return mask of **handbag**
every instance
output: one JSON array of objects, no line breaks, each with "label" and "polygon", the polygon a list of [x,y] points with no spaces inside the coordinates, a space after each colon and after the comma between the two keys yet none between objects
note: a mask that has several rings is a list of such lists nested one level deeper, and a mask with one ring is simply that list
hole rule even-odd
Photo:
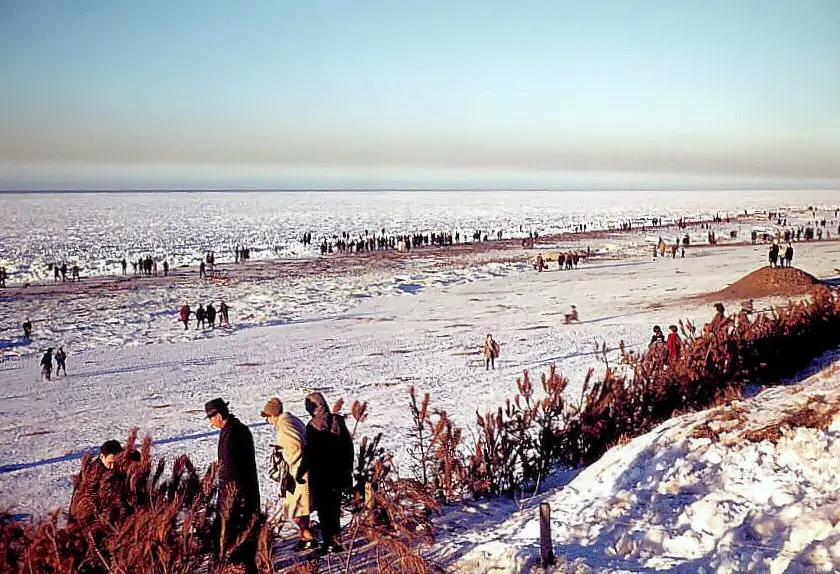
[{"label": "handbag", "polygon": [[288,494],[294,493],[297,484],[295,479],[292,475],[289,467],[282,454],[282,447],[278,445],[273,445],[269,462],[269,478],[280,485],[280,498],[284,497]]}]

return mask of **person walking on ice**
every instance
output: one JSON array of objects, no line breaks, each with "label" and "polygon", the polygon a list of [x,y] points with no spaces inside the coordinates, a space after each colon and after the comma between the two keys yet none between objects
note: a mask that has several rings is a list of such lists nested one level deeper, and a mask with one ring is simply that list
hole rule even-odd
[{"label": "person walking on ice", "polygon": [[189,319],[191,312],[189,305],[185,303],[181,308],[179,312],[179,321],[184,324],[184,330],[188,330]]},{"label": "person walking on ice", "polygon": [[63,347],[59,347],[59,348],[55,355],[56,365],[56,376],[58,377],[63,369],[64,375],[67,376],[66,365],[66,359],[67,355],[63,349]]},{"label": "person walking on ice", "polygon": [[484,347],[485,369],[487,370],[491,368],[495,370],[495,360],[499,355],[500,349],[498,343],[493,339],[492,334],[488,333],[485,340]]},{"label": "person walking on ice", "polygon": [[53,349],[49,347],[42,357],[40,362],[41,368],[41,374],[47,381],[51,380],[51,376],[53,367],[53,359],[52,355]]}]

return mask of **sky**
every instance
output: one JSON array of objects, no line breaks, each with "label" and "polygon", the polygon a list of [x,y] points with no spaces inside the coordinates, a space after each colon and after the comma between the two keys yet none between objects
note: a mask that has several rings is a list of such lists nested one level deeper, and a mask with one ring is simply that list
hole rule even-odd
[{"label": "sky", "polygon": [[460,1],[208,0],[0,0],[0,189],[62,188],[497,186],[723,185],[840,185],[840,3],[835,0],[625,1]]}]

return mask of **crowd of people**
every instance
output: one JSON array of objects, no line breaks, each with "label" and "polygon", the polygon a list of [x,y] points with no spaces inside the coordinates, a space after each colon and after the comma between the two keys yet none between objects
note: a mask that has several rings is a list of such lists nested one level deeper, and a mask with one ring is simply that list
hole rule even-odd
[{"label": "crowd of people", "polygon": [[219,327],[230,327],[230,322],[229,313],[230,307],[222,300],[217,311],[212,302],[208,303],[206,307],[200,303],[197,309],[193,311],[187,302],[179,309],[179,322],[184,323],[184,330],[189,330],[190,315],[194,316],[196,321],[195,329],[204,329],[208,327],[215,330],[217,317]]},{"label": "crowd of people", "polygon": [[[442,247],[451,246],[462,243],[461,231],[449,232],[438,232],[390,234],[383,229],[378,233],[367,230],[355,236],[348,232],[342,232],[329,238],[323,237],[319,247],[320,255],[337,254],[348,254],[392,250],[400,252],[408,252],[414,249],[431,246]],[[489,231],[475,230],[472,235],[473,242],[489,241]],[[312,240],[311,232],[306,232],[301,240],[304,245],[310,245]],[[496,240],[502,240],[502,231],[498,230],[493,233]],[[463,240],[468,241],[465,234]]]},{"label": "crowd of people", "polygon": [[[343,495],[351,490],[354,455],[353,441],[343,416],[331,411],[324,396],[318,391],[306,395],[303,406],[310,418],[307,424],[285,408],[280,398],[271,397],[259,414],[274,428],[274,440],[271,446],[271,456],[265,471],[275,488],[275,495],[282,504],[284,514],[298,529],[297,551],[318,549],[321,554],[343,552],[340,520]],[[212,427],[219,430],[217,454],[219,497],[214,503],[226,522],[225,528],[216,530],[221,538],[218,544],[236,548],[230,558],[232,562],[244,567],[246,572],[256,572],[256,533],[253,526],[261,520],[261,499],[254,439],[249,427],[230,411],[228,402],[219,397],[204,404],[206,418]],[[84,491],[75,489],[70,503],[70,519],[82,521],[97,509],[96,497],[110,490],[102,487],[104,481],[121,480],[114,462],[123,449],[117,440],[108,440],[100,447],[98,456],[81,469],[82,479],[75,484],[83,485]],[[319,545],[310,517],[314,511],[318,514],[321,541]]]}]

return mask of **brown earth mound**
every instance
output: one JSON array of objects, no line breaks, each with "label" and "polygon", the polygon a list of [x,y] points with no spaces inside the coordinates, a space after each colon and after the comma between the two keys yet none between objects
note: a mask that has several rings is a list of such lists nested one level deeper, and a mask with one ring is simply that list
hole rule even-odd
[{"label": "brown earth mound", "polygon": [[808,273],[796,268],[773,268],[766,266],[752,272],[726,288],[713,294],[711,298],[726,299],[751,299],[773,296],[794,296],[806,294],[815,286],[822,282]]}]

